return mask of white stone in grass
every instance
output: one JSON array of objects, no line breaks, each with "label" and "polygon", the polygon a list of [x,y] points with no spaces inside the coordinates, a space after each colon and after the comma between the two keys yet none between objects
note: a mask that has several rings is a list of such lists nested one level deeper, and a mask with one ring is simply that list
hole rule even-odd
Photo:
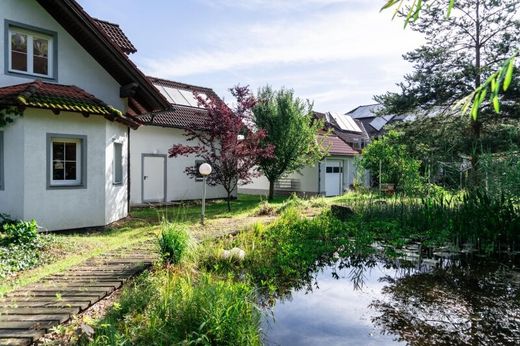
[{"label": "white stone in grass", "polygon": [[221,257],[224,259],[236,259],[240,261],[244,260],[245,256],[245,251],[237,247],[232,248],[234,249],[228,250],[223,250]]}]

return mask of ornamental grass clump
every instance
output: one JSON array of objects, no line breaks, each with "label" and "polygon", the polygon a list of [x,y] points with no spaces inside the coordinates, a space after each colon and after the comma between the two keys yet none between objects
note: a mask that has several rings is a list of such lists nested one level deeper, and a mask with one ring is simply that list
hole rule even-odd
[{"label": "ornamental grass clump", "polygon": [[162,230],[159,236],[158,241],[161,257],[164,263],[169,264],[178,264],[188,253],[191,241],[189,234],[185,229],[176,224],[164,222],[162,226]]}]

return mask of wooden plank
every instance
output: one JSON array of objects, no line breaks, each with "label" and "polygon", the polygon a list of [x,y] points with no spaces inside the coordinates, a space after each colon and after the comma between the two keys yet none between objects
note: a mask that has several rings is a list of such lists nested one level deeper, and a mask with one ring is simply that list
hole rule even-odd
[{"label": "wooden plank", "polygon": [[53,302],[45,301],[22,301],[3,304],[3,307],[12,309],[16,308],[29,307],[52,308],[77,308],[83,310],[87,308],[91,305],[91,301],[77,301],[73,300],[68,302],[60,301],[51,301]]},{"label": "wooden plank", "polygon": [[43,307],[39,308],[33,307],[16,307],[14,308],[4,308],[0,309],[0,316],[7,315],[28,315],[51,314],[75,314],[79,313],[80,309],[79,308],[67,307],[58,308],[52,307]]},{"label": "wooden plank", "polygon": [[25,346],[30,345],[34,342],[32,338],[0,338],[0,346]]},{"label": "wooden plank", "polygon": [[37,339],[44,335],[46,331],[42,330],[26,329],[27,330],[20,329],[22,330],[3,329],[0,329],[0,337],[3,338],[29,338],[33,340]]},{"label": "wooden plank", "polygon": [[31,321],[27,322],[23,321],[15,321],[7,322],[3,321],[2,323],[0,320],[0,329],[43,329],[47,330],[49,329],[53,326],[58,324],[58,322],[56,321]]},{"label": "wooden plank", "polygon": [[[14,297],[52,297],[57,298],[55,292],[37,291],[30,292],[14,292],[10,293],[7,297],[9,298]],[[98,300],[107,295],[106,292],[97,293],[99,292],[63,292],[60,297],[87,297],[95,299],[99,299]]]},{"label": "wooden plank", "polygon": [[19,315],[11,314],[9,315],[0,315],[0,322],[21,321],[25,322],[30,321],[34,321],[55,322],[62,323],[70,319],[71,316],[68,314],[51,314],[29,315]]}]

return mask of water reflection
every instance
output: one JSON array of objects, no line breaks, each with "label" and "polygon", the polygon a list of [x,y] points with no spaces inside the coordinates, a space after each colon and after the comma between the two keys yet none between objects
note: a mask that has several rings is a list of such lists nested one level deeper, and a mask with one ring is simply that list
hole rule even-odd
[{"label": "water reflection", "polygon": [[266,344],[273,345],[377,345],[400,344],[423,345],[520,345],[520,274],[511,262],[505,264],[478,257],[423,259],[411,260],[395,259],[391,260],[380,255],[341,257],[320,265],[305,275],[296,287],[277,297],[263,323]]}]

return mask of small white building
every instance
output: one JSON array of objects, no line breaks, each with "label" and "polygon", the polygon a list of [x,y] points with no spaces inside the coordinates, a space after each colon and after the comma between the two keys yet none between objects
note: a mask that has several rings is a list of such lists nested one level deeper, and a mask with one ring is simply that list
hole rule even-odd
[{"label": "small white building", "polygon": [[[0,54],[0,111],[13,122],[0,127],[0,212],[21,219],[35,219],[42,226],[50,230],[70,229],[105,225],[127,216],[128,211],[128,132],[139,125],[133,116],[167,108],[169,104],[126,55],[133,49],[124,46],[129,44],[119,27],[92,19],[75,1],[2,0],[0,4],[0,46],[5,54]],[[119,45],[114,39],[114,35],[119,36]]]},{"label": "small white building", "polygon": [[[355,180],[356,169],[355,162],[355,158],[359,153],[337,136],[333,134],[326,137],[319,136],[319,140],[323,141],[324,146],[329,148],[329,155],[314,166],[306,166],[298,172],[291,173],[275,182],[275,194],[280,195],[285,195],[293,193],[303,196],[314,196],[318,195],[329,196],[335,196],[340,195],[352,188]],[[253,183],[246,185],[240,187],[239,192],[246,194],[260,194],[267,195],[269,190],[269,182],[265,176],[253,179]]]},{"label": "small white building", "polygon": [[[196,166],[203,162],[197,160],[195,156],[185,157],[168,158],[168,151],[174,144],[195,145],[194,141],[188,141],[184,129],[203,125],[208,112],[198,104],[194,92],[205,98],[219,99],[212,89],[156,78],[148,77],[153,84],[170,103],[170,108],[165,111],[137,116],[142,126],[136,131],[130,131],[130,205],[140,205],[153,202],[167,202],[200,199],[203,187],[202,179],[193,179],[186,174],[185,169],[190,166]],[[207,186],[207,199],[227,198],[226,190],[221,186]]]}]

